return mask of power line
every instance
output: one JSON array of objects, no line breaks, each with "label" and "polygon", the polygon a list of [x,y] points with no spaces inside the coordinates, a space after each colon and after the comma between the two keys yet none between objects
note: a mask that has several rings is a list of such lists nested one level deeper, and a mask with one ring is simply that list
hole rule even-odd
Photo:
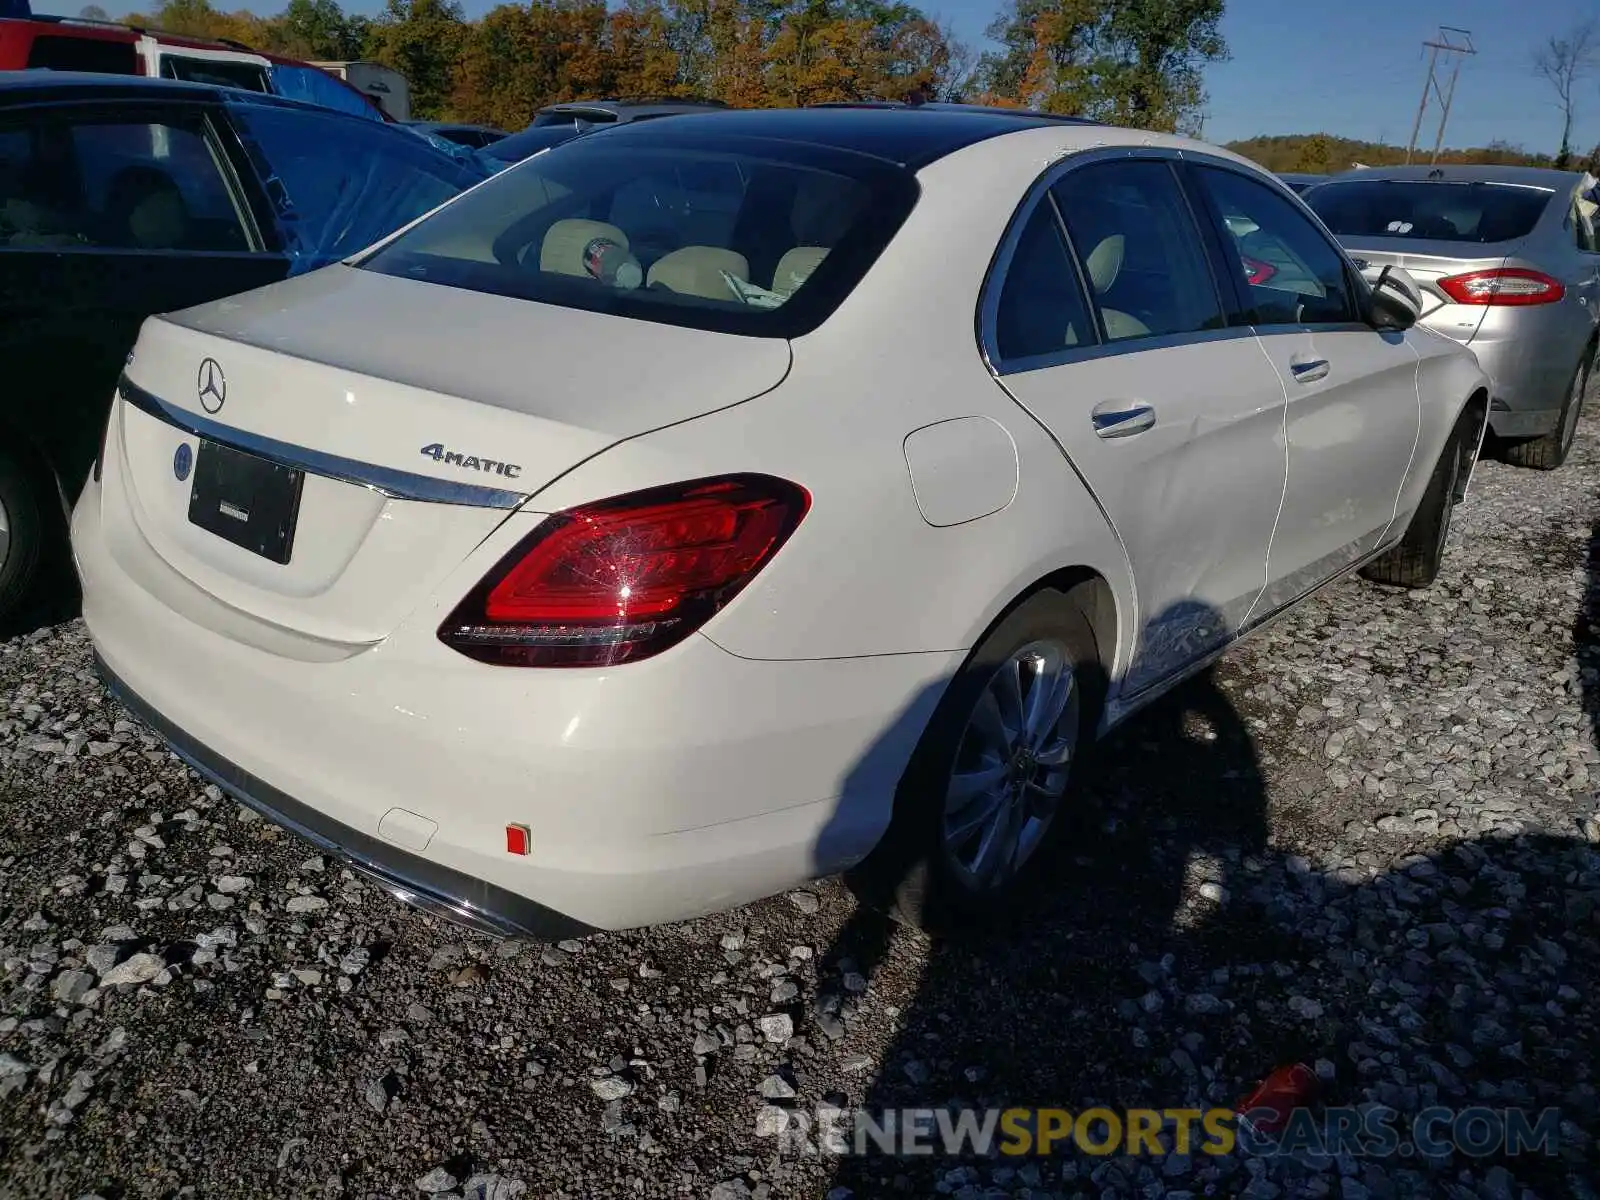
[{"label": "power line", "polygon": [[[1441,105],[1441,113],[1435,143],[1430,162],[1436,162],[1441,148],[1461,67],[1467,56],[1476,55],[1470,31],[1440,25],[1438,39],[1423,41],[1423,47],[1429,49],[1428,69],[1423,91],[1406,152],[1406,163],[1411,163],[1424,115],[1428,105],[1430,93],[1438,97]],[[1441,90],[1437,74],[1441,52],[1451,68],[1447,87]]]}]

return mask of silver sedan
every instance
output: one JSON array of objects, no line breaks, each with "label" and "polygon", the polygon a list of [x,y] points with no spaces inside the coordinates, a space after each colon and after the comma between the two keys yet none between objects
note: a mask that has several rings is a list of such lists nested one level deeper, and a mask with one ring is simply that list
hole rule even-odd
[{"label": "silver sedan", "polygon": [[1504,444],[1504,456],[1514,464],[1543,469],[1559,467],[1569,452],[1596,352],[1600,312],[1600,251],[1592,191],[1597,181],[1583,173],[1501,166],[1412,166],[1349,171],[1305,192],[1304,199],[1355,258],[1373,266],[1404,266],[1425,292],[1422,324],[1469,346],[1493,381],[1490,429]]}]

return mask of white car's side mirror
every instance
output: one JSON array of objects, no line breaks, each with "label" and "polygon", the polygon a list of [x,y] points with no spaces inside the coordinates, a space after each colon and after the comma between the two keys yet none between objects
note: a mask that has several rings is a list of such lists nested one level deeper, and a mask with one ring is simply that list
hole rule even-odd
[{"label": "white car's side mirror", "polygon": [[1403,330],[1413,326],[1420,317],[1424,301],[1422,290],[1414,277],[1401,266],[1362,266],[1361,274],[1371,287],[1374,325],[1386,330]]}]

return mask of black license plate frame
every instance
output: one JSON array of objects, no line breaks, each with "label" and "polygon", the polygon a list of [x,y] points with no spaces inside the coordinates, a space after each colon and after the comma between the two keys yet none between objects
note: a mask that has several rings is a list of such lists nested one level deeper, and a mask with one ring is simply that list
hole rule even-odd
[{"label": "black license plate frame", "polygon": [[228,542],[275,563],[287,566],[292,558],[305,472],[222,444],[202,439],[195,460],[188,512],[189,522]]}]

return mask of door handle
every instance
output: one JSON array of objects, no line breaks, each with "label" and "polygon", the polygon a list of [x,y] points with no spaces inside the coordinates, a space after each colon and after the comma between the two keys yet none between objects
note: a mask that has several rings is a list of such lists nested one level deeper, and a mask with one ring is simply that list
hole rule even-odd
[{"label": "door handle", "polygon": [[1323,359],[1307,360],[1299,359],[1291,360],[1290,366],[1292,374],[1297,382],[1307,383],[1316,381],[1324,378],[1329,374],[1330,368],[1329,360]]},{"label": "door handle", "polygon": [[1095,407],[1091,414],[1096,435],[1103,439],[1113,439],[1133,435],[1153,427],[1156,421],[1156,414],[1153,407],[1141,402],[1107,401]]}]

